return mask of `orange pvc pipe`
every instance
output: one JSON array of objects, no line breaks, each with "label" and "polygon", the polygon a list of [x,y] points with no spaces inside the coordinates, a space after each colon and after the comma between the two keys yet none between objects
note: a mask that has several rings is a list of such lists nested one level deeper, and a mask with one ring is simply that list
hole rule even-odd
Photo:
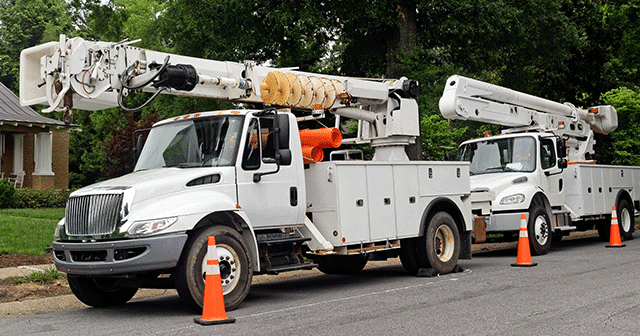
[{"label": "orange pvc pipe", "polygon": [[302,130],[299,131],[302,145],[305,146],[314,146],[322,148],[336,148],[340,146],[342,139],[342,135],[338,128],[323,128],[321,129],[316,129],[312,130],[308,129]]},{"label": "orange pvc pipe", "polygon": [[314,162],[320,162],[322,161],[324,157],[324,153],[322,149],[318,147],[312,146],[307,146],[303,145],[302,148],[302,152],[304,163],[304,164],[308,164]]}]

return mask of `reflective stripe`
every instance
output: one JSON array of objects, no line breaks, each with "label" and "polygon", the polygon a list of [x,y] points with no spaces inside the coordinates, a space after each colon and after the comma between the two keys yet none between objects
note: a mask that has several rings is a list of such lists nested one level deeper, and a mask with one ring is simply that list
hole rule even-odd
[{"label": "reflective stripe", "polygon": [[220,274],[219,263],[219,258],[217,253],[217,249],[215,243],[215,239],[213,236],[208,238],[208,244],[207,253],[205,257],[206,261],[206,264],[203,271],[208,275]]},{"label": "reflective stripe", "polygon": [[519,237],[523,237],[528,238],[528,233],[526,229],[525,227],[525,229],[521,229],[519,233]]}]

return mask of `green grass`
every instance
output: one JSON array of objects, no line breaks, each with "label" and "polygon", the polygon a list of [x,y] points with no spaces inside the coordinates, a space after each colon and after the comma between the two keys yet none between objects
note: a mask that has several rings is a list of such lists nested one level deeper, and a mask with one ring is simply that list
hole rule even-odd
[{"label": "green grass", "polygon": [[64,278],[66,275],[60,272],[54,267],[49,268],[42,271],[37,271],[29,275],[23,276],[15,276],[9,277],[17,284],[29,282],[38,282],[42,284],[47,281],[60,278]]},{"label": "green grass", "polygon": [[19,253],[35,255],[43,255],[47,253],[45,249],[52,244],[55,227],[59,220],[64,217],[64,208],[43,209],[0,209],[0,254],[13,253]]}]

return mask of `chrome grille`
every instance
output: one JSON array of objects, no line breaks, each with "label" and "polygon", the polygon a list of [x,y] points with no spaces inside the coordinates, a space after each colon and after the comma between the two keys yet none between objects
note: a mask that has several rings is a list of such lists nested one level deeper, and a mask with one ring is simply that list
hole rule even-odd
[{"label": "chrome grille", "polygon": [[68,200],[67,206],[65,212],[65,228],[67,235],[76,236],[83,236],[106,235],[113,233],[117,225],[121,218],[120,211],[123,198],[123,194],[101,194],[99,195],[89,195],[73,197]]}]

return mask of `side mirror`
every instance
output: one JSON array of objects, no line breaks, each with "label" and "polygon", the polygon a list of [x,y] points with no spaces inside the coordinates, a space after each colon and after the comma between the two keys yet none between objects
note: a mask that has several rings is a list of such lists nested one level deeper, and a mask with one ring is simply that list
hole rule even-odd
[{"label": "side mirror", "polygon": [[561,169],[566,169],[568,166],[568,162],[566,158],[559,158],[558,161],[558,167]]},{"label": "side mirror", "polygon": [[141,134],[137,136],[135,141],[135,145],[133,149],[134,155],[134,165],[138,161],[140,154],[144,146],[146,140],[144,136]]},{"label": "side mirror", "polygon": [[281,149],[290,149],[289,142],[290,129],[289,126],[289,118],[287,114],[276,114],[274,120],[274,128],[276,128],[277,136],[277,143],[276,141],[277,146],[276,150]]},{"label": "side mirror", "polygon": [[559,136],[556,140],[557,154],[558,158],[565,158],[567,155],[567,151],[566,140],[560,137]]}]

